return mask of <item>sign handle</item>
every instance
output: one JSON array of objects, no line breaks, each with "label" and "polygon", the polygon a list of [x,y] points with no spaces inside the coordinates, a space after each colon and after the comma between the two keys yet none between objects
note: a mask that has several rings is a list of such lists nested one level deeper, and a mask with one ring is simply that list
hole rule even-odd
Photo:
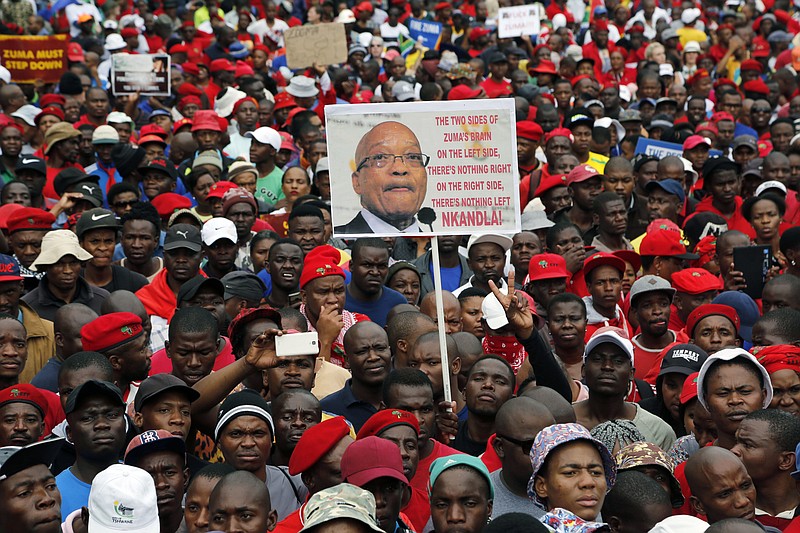
[{"label": "sign handle", "polygon": [[433,268],[434,286],[439,340],[441,357],[441,366],[443,377],[444,400],[448,402],[452,402],[452,394],[450,380],[449,360],[447,352],[446,331],[446,324],[443,301],[442,290],[442,279],[440,267],[438,237],[434,235],[431,239],[431,247]]}]

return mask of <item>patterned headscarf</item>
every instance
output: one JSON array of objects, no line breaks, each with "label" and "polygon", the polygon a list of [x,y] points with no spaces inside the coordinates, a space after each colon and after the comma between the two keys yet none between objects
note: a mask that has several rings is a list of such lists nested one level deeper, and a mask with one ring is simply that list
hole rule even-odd
[{"label": "patterned headscarf", "polygon": [[584,520],[567,510],[560,508],[555,508],[543,516],[541,520],[544,524],[552,529],[557,533],[589,533],[610,531],[609,526],[603,523],[593,522]]},{"label": "patterned headscarf", "polygon": [[610,450],[619,449],[633,443],[646,440],[633,421],[622,419],[603,422],[594,427],[590,432],[593,437],[601,442]]},{"label": "patterned headscarf", "polygon": [[558,446],[579,440],[584,440],[593,444],[597,449],[602,459],[607,485],[607,490],[611,490],[615,482],[616,476],[616,465],[611,455],[605,445],[593,437],[586,428],[576,423],[568,423],[566,424],[554,424],[543,429],[536,437],[530,452],[532,467],[532,475],[529,481],[527,489],[528,496],[540,507],[547,509],[546,502],[538,497],[534,488],[535,478],[542,468],[549,454]]}]

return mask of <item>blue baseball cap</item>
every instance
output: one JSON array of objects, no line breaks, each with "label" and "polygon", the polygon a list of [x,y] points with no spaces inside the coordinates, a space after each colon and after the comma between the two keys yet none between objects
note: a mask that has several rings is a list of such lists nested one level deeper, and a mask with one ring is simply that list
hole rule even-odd
[{"label": "blue baseball cap", "polygon": [[20,274],[20,265],[16,259],[8,255],[0,254],[0,283],[11,281],[19,281],[23,279]]},{"label": "blue baseball cap", "polygon": [[727,305],[735,309],[740,319],[739,336],[748,342],[752,342],[752,328],[756,321],[760,318],[760,314],[758,306],[754,300],[748,295],[742,292],[736,291],[726,291],[721,293],[711,301],[713,303]]},{"label": "blue baseball cap", "polygon": [[669,194],[677,196],[681,202],[685,202],[685,193],[682,185],[677,180],[671,179],[666,179],[664,180],[650,180],[645,187],[646,192],[650,192],[656,188],[659,188]]}]

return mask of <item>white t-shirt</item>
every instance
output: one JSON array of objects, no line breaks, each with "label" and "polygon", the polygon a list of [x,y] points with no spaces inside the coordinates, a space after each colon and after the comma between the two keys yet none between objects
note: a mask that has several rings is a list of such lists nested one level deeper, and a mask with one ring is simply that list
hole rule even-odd
[{"label": "white t-shirt", "polygon": [[408,28],[404,25],[399,23],[394,27],[390,26],[388,22],[386,22],[380,25],[380,32],[381,36],[385,42],[397,42],[401,33],[405,37],[409,37],[409,32]]},{"label": "white t-shirt", "polygon": [[269,27],[265,19],[260,19],[248,26],[247,31],[249,33],[258,35],[263,40],[265,36],[278,43],[279,48],[284,46],[283,34],[289,27],[287,23],[280,19],[275,18],[272,27]]}]

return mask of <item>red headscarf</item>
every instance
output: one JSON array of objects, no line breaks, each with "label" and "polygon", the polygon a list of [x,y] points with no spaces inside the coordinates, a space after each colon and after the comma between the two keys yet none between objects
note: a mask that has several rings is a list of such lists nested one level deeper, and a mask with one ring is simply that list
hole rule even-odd
[{"label": "red headscarf", "polygon": [[800,373],[800,347],[792,345],[775,345],[764,347],[758,347],[751,350],[758,360],[765,368],[770,375],[780,370],[788,369]]}]

